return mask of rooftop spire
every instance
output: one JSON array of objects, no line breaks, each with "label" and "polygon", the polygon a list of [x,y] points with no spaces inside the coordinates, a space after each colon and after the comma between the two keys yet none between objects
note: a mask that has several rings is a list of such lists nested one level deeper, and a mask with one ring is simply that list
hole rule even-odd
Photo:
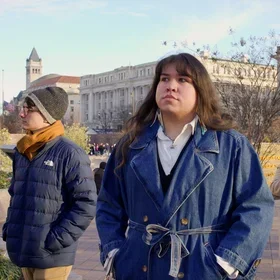
[{"label": "rooftop spire", "polygon": [[39,62],[41,60],[38,55],[36,50],[34,46],[28,60],[36,61]]}]

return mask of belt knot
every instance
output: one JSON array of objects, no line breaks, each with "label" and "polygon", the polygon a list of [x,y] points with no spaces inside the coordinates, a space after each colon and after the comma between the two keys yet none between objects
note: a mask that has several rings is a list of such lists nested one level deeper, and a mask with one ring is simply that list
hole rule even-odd
[{"label": "belt knot", "polygon": [[152,246],[156,246],[155,249],[158,256],[160,258],[164,256],[170,247],[171,249],[171,257],[169,275],[173,277],[177,277],[182,259],[190,254],[183,241],[180,236],[185,236],[197,234],[208,234],[212,232],[226,232],[222,225],[217,225],[206,227],[193,229],[189,229],[176,231],[172,229],[167,228],[157,224],[150,224],[146,226],[145,231],[142,237],[144,242],[148,245]]}]

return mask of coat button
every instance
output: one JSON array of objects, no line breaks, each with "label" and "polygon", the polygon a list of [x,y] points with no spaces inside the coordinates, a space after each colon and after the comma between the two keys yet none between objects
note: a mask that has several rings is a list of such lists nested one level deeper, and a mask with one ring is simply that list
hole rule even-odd
[{"label": "coat button", "polygon": [[189,221],[188,220],[187,218],[182,218],[181,221],[182,226],[183,225],[187,225]]},{"label": "coat button", "polygon": [[181,279],[184,278],[184,273],[183,272],[179,272],[177,276],[177,277]]},{"label": "coat button", "polygon": [[257,259],[254,263],[254,267],[257,268],[260,264],[261,263],[261,259]]},{"label": "coat button", "polygon": [[146,214],[143,218],[144,223],[145,222],[148,222],[148,216]]},{"label": "coat button", "polygon": [[142,268],[143,273],[144,272],[147,272],[148,269],[146,265],[145,264]]}]

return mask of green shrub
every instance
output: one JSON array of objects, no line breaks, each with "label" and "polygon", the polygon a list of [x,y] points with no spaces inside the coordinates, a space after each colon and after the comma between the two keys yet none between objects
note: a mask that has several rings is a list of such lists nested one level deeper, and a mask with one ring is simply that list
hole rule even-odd
[{"label": "green shrub", "polygon": [[[12,171],[12,162],[10,158],[4,153],[0,150],[0,169],[1,171],[10,172]],[[0,146],[4,144],[9,144],[11,139],[10,140],[10,135],[7,129],[3,128],[4,129],[0,129]]]},{"label": "green shrub", "polygon": [[78,124],[74,123],[74,124],[65,126],[65,137],[69,138],[71,140],[84,149],[88,154],[89,150],[89,136],[86,134],[87,128]]},{"label": "green shrub", "polygon": [[0,280],[17,280],[21,278],[21,272],[20,268],[14,265],[8,258],[1,256],[0,257]]},{"label": "green shrub", "polygon": [[12,177],[12,172],[5,172],[1,170],[0,171],[0,189],[5,189],[9,187],[10,185],[10,181]]}]

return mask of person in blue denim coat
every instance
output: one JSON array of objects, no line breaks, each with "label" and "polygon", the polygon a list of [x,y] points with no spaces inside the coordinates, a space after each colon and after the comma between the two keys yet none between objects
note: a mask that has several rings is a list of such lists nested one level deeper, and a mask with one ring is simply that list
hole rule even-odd
[{"label": "person in blue denim coat", "polygon": [[168,280],[175,279],[196,280],[229,279],[253,279],[271,230],[274,204],[273,197],[266,183],[258,157],[247,138],[233,129],[234,123],[230,116],[222,112],[216,91],[207,71],[200,61],[190,54],[182,53],[166,57],[158,62],[152,86],[141,107],[128,123],[126,133],[116,146],[108,161],[97,203],[96,223],[100,239],[101,261],[104,265],[108,276],[120,280]]}]

